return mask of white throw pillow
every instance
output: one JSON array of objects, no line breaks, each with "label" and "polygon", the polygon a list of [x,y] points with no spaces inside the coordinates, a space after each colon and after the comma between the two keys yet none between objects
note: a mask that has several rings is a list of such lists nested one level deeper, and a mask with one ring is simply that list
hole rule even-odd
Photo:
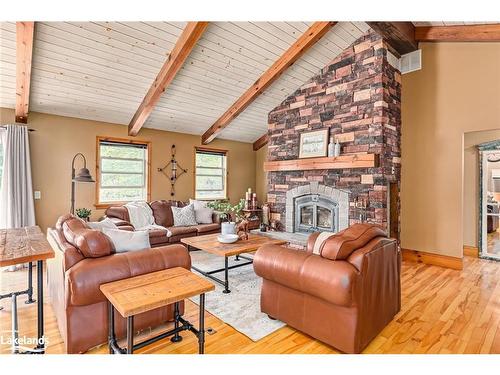
[{"label": "white throw pillow", "polygon": [[91,229],[98,230],[102,232],[104,228],[113,229],[118,229],[118,228],[114,222],[109,218],[105,218],[104,220],[97,222],[88,222],[87,224]]},{"label": "white throw pillow", "polygon": [[195,213],[194,209],[194,205],[190,204],[182,208],[171,206],[174,222],[174,226],[192,226],[197,225]]},{"label": "white throw pillow", "polygon": [[210,208],[206,207],[205,208],[195,209],[195,213],[196,221],[199,224],[212,224],[213,222],[212,217],[214,210]]},{"label": "white throw pillow", "polygon": [[194,210],[196,211],[197,210],[202,209],[207,207],[207,202],[205,201],[190,199],[189,198],[189,203],[194,206]]},{"label": "white throw pillow", "polygon": [[147,230],[141,231],[130,231],[115,229],[103,228],[103,233],[109,237],[113,244],[117,253],[122,252],[134,251],[139,250],[150,248],[149,234]]}]

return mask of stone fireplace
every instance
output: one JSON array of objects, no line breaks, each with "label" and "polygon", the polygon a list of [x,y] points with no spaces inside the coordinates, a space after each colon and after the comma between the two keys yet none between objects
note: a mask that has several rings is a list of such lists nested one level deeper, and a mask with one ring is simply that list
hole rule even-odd
[{"label": "stone fireplace", "polygon": [[[390,231],[392,236],[398,237],[399,225],[399,206],[401,115],[401,72],[389,63],[387,46],[380,36],[373,31],[369,31],[347,48],[318,74],[300,87],[268,114],[268,152],[265,166],[288,163],[286,168],[269,168],[267,176],[268,201],[271,205],[271,218],[280,222],[287,232],[305,233],[317,230],[339,231],[357,222],[366,222],[378,224]],[[337,166],[295,168],[306,165],[304,159],[299,159],[300,133],[326,128],[341,145],[341,156],[354,161],[368,157],[372,157],[372,164],[347,163]],[[358,206],[361,201],[362,215]]]},{"label": "stone fireplace", "polygon": [[310,233],[316,231],[328,231],[337,232],[348,227],[349,223],[349,193],[345,191],[320,184],[316,181],[309,184],[303,185],[287,191],[286,196],[286,220],[285,227],[287,232]]}]

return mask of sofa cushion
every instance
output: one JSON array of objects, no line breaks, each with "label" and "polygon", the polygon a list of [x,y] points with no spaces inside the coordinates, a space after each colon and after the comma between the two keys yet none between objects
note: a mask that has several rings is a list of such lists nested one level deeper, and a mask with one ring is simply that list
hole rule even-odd
[{"label": "sofa cushion", "polygon": [[155,224],[165,227],[169,227],[174,225],[173,217],[171,207],[174,203],[172,201],[162,200],[158,200],[156,201],[151,201],[150,205],[153,211],[153,215],[155,219]]},{"label": "sofa cushion", "polygon": [[168,230],[166,229],[153,229],[149,230],[149,235],[150,239],[153,238],[159,238],[164,237],[166,242],[167,240]]},{"label": "sofa cushion", "polygon": [[72,215],[66,215],[59,218],[56,226],[63,235],[67,242],[72,245],[86,258],[95,258],[110,255],[114,251],[113,246],[108,237],[99,231],[90,229],[84,221]]},{"label": "sofa cushion", "polygon": [[[324,239],[322,243],[317,246],[315,244],[314,249],[318,248],[319,254],[323,257],[332,260],[342,260],[347,259],[352,252],[368,243],[368,242],[377,237],[387,237],[386,232],[378,226],[373,224],[354,224],[342,232]],[[321,235],[319,235],[316,241],[320,240]]]},{"label": "sofa cushion", "polygon": [[113,246],[109,239],[106,235],[99,231],[90,229],[82,229],[76,233],[74,238],[75,246],[82,254],[85,258],[96,258],[100,257],[107,256],[113,253]]},{"label": "sofa cushion", "polygon": [[193,205],[189,205],[184,207],[171,207],[174,221],[174,227],[180,226],[184,227],[185,226],[192,226],[197,225],[195,214],[194,207]]},{"label": "sofa cushion", "polygon": [[196,226],[196,229],[198,233],[205,233],[209,232],[218,231],[220,230],[220,224],[216,223],[211,223],[213,224],[200,224]]},{"label": "sofa cushion", "polygon": [[168,237],[172,237],[180,235],[185,235],[187,234],[196,235],[197,231],[197,226],[180,226],[176,227],[171,227],[167,228],[168,236]]}]

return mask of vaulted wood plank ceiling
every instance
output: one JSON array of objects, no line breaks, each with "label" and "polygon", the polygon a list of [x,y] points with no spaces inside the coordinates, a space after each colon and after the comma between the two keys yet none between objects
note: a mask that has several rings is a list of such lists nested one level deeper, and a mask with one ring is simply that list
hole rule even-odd
[{"label": "vaulted wood plank ceiling", "polygon": [[[31,84],[30,111],[35,111],[128,125],[186,26],[186,22],[36,22]],[[146,121],[143,127],[201,135],[305,32],[312,23],[303,22],[216,22],[209,25]],[[369,28],[365,22],[339,22],[256,99],[220,133],[217,137],[248,142],[256,141],[267,129],[267,113],[316,73]],[[14,109],[16,94],[16,23],[0,22],[0,106]],[[413,22],[417,26],[434,26],[468,25],[474,22]]]}]

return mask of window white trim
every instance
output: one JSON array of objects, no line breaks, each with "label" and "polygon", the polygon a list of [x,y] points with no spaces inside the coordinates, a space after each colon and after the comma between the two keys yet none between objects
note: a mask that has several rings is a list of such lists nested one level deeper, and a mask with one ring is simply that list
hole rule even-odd
[{"label": "window white trim", "polygon": [[[143,200],[150,201],[151,182],[150,175],[151,151],[151,142],[105,137],[97,137],[96,144],[96,168],[97,172],[96,189],[96,208],[105,208],[114,205],[124,203],[131,201],[126,199],[118,200],[109,200],[101,199],[101,195],[102,190],[122,189],[143,189],[142,197],[138,197],[132,200]],[[135,158],[119,157],[101,156],[101,146],[107,145],[139,147],[145,150],[144,154],[144,158]],[[107,170],[102,166],[105,160],[132,162],[143,162],[142,172],[127,171],[126,169],[117,171]],[[103,185],[103,176],[116,175],[141,176],[140,183],[128,186],[124,186]]]},{"label": "window white trim", "polygon": [[[228,189],[227,184],[227,150],[220,150],[204,148],[195,148],[195,163],[194,161],[195,169],[194,174],[195,178],[194,187],[195,199],[200,200],[222,200],[227,199],[227,193]],[[199,164],[197,154],[215,155],[221,157],[220,167],[216,166]],[[218,189],[202,188],[198,186],[200,176],[202,178],[212,178],[220,181],[222,189]]]}]

